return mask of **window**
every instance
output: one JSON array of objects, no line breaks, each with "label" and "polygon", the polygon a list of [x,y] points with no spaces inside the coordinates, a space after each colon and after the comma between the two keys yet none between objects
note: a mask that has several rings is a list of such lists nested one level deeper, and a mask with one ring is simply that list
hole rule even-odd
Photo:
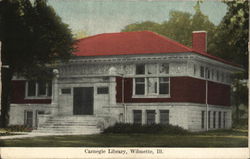
[{"label": "window", "polygon": [[193,67],[193,71],[194,77],[196,74],[197,69],[195,63]]},{"label": "window", "polygon": [[221,82],[224,82],[224,74],[225,73],[221,72]]},{"label": "window", "polygon": [[220,74],[218,70],[216,72],[217,77],[217,81],[221,80],[220,79]]},{"label": "window", "polygon": [[214,80],[214,69],[212,69],[211,72],[211,79]]},{"label": "window", "polygon": [[210,79],[210,72],[209,68],[206,68],[206,78],[209,79]]},{"label": "window", "polygon": [[24,125],[29,128],[33,127],[33,111],[26,111],[25,109],[24,114]]},{"label": "window", "polygon": [[214,110],[213,115],[213,128],[216,128],[216,112]]},{"label": "window", "polygon": [[51,81],[28,81],[26,84],[26,96],[29,97],[44,97],[51,96],[52,92],[52,86]]},{"label": "window", "polygon": [[140,64],[136,65],[136,73],[137,75],[141,75],[145,74],[145,65],[143,64]]},{"label": "window", "polygon": [[144,95],[145,93],[145,78],[136,78],[135,81],[135,94],[138,95]]},{"label": "window", "polygon": [[62,88],[61,90],[61,94],[71,94],[71,88]]},{"label": "window", "polygon": [[[149,64],[145,65],[139,64],[141,65],[136,65],[135,75],[140,75],[134,78],[134,94],[137,95],[155,96],[160,95],[168,95],[170,91],[169,92],[170,86],[169,88],[170,82],[169,77],[165,77],[164,75],[166,75],[167,76],[169,72],[169,64],[163,63],[165,64]],[[145,77],[142,77],[143,73]]]},{"label": "window", "polygon": [[148,80],[147,87],[148,85],[147,89],[148,87],[148,94],[150,95],[157,94],[158,79],[159,78],[147,78]]},{"label": "window", "polygon": [[227,83],[231,83],[231,78],[229,73],[226,73],[226,81]]},{"label": "window", "polygon": [[210,121],[211,115],[211,111],[208,111],[208,128],[210,128]]},{"label": "window", "polygon": [[46,81],[38,81],[38,96],[45,96],[47,92],[46,93],[46,88],[47,86]]},{"label": "window", "polygon": [[98,87],[97,90],[97,94],[108,94],[109,92],[109,88],[107,87]]},{"label": "window", "polygon": [[200,66],[200,77],[205,77],[204,72],[204,67],[202,66]]},{"label": "window", "polygon": [[27,95],[30,96],[36,96],[36,82],[34,81],[29,81],[28,84],[28,91]]},{"label": "window", "polygon": [[142,124],[142,111],[140,110],[133,110],[133,123],[136,124]]},{"label": "window", "polygon": [[162,74],[169,74],[169,64],[167,63],[163,64],[160,64],[159,73]]},{"label": "window", "polygon": [[226,112],[224,112],[223,115],[223,128],[226,128]]},{"label": "window", "polygon": [[165,124],[169,124],[169,110],[160,110],[160,124],[167,125]]},{"label": "window", "polygon": [[221,128],[221,112],[219,112],[218,116],[219,114],[218,119],[218,128]]},{"label": "window", "polygon": [[153,74],[157,74],[157,65],[155,64],[148,64],[147,67],[147,74],[149,75]]},{"label": "window", "polygon": [[169,78],[164,77],[160,77],[162,78],[159,78],[160,82],[159,87],[159,94],[169,94]]},{"label": "window", "polygon": [[204,129],[205,125],[205,111],[202,111],[201,114],[201,128]]},{"label": "window", "polygon": [[155,124],[155,110],[146,110],[147,114],[147,123],[148,125],[153,124]]}]

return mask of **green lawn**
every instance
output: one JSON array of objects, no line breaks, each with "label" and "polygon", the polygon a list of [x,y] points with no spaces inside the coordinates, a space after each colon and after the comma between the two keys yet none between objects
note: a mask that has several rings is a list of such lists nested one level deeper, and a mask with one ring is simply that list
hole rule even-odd
[{"label": "green lawn", "polygon": [[30,138],[0,140],[0,147],[247,147],[248,143],[247,132],[246,130],[231,130],[229,131],[214,131],[202,133],[196,133],[189,135],[180,135],[152,134],[109,134],[87,135],[63,136],[36,137]]}]

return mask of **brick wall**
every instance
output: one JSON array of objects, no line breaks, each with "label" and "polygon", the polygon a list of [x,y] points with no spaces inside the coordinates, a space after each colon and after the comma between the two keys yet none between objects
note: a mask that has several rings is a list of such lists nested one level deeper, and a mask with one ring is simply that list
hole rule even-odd
[{"label": "brick wall", "polygon": [[[206,102],[206,84],[205,80],[198,79],[190,77],[171,77],[170,80],[170,97],[168,98],[134,98],[132,97],[133,93],[133,79],[131,78],[124,78],[124,102],[127,103],[141,103],[164,102],[188,102],[205,104]],[[208,84],[208,104],[219,105],[229,106],[230,104],[230,86],[209,81]],[[117,84],[116,89],[117,90],[116,99],[117,102],[120,103],[122,102],[122,78],[118,77],[116,79]]]}]

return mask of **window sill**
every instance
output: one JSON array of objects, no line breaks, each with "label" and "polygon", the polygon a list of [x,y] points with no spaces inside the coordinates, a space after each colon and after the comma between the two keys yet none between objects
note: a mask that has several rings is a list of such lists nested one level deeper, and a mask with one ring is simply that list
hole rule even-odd
[{"label": "window sill", "polygon": [[49,96],[36,96],[32,97],[25,97],[25,100],[29,100],[38,99],[51,99],[51,97]]},{"label": "window sill", "polygon": [[133,95],[132,98],[170,98],[170,95]]}]

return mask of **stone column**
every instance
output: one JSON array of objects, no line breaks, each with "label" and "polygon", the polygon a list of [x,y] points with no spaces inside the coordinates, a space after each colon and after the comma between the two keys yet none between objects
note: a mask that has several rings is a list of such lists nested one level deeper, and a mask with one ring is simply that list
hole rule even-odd
[{"label": "stone column", "polygon": [[109,86],[109,95],[110,105],[113,106],[111,105],[116,105],[116,80],[115,79],[117,78],[113,77],[110,77],[110,80],[109,83],[110,81]]},{"label": "stone column", "polygon": [[160,123],[160,110],[158,109],[156,109],[155,114],[155,118],[156,122],[155,120],[156,124]]},{"label": "stone column", "polygon": [[144,109],[142,109],[142,124],[146,124],[146,110]]},{"label": "stone column", "polygon": [[53,69],[54,77],[52,81],[52,105],[54,108],[52,114],[58,114],[59,109],[58,98],[59,92],[58,83],[59,73],[58,69]]}]

